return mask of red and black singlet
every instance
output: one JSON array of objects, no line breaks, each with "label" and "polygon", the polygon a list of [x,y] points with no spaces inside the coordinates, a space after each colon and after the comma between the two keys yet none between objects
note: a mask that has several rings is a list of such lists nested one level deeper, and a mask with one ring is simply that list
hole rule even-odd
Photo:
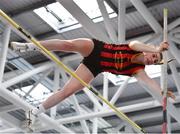
[{"label": "red and black singlet", "polygon": [[135,51],[131,49],[128,45],[129,44],[122,44],[118,45],[112,44],[107,44],[105,43],[101,52],[100,51],[101,62],[100,60],[100,65],[102,69],[103,72],[110,72],[114,74],[125,75],[131,76],[131,75],[135,74],[138,70],[143,69],[144,69],[145,65],[134,63],[131,62],[131,58],[138,54],[142,53],[141,52]]},{"label": "red and black singlet", "polygon": [[141,53],[142,52],[135,51],[130,48],[129,48],[128,44],[122,44],[118,45],[112,44],[108,44],[104,42],[94,39],[91,40],[94,42],[94,48],[90,55],[84,58],[82,62],[89,70],[93,73],[94,77],[100,73],[103,72],[109,72],[115,74],[122,75],[126,75],[131,76],[141,69],[144,69],[145,65],[134,63],[131,62],[131,58],[136,55]]}]

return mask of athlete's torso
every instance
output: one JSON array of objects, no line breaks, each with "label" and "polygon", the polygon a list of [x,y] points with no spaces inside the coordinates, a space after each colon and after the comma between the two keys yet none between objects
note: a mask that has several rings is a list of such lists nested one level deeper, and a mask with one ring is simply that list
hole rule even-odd
[{"label": "athlete's torso", "polygon": [[115,74],[122,75],[126,75],[131,76],[137,72],[138,70],[143,69],[144,69],[145,65],[140,64],[131,62],[131,58],[136,55],[141,53],[142,52],[135,51],[131,49],[128,45],[129,44],[122,44],[118,45],[112,44],[107,44],[105,43],[104,42],[102,51],[100,53],[101,60],[100,61],[100,65],[103,72],[109,72]]}]

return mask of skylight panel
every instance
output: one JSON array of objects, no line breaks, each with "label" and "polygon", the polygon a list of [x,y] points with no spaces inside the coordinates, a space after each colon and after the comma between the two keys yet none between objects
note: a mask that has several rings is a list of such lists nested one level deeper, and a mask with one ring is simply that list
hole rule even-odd
[{"label": "skylight panel", "polygon": [[112,8],[108,5],[106,1],[104,1],[104,3],[108,13],[113,13],[114,12]]},{"label": "skylight panel", "polygon": [[20,96],[24,96],[26,94],[19,89],[15,89],[15,93],[19,94]]},{"label": "skylight panel", "polygon": [[39,100],[41,102],[42,101],[50,95],[50,90],[41,84],[38,84],[30,94],[35,100]]},{"label": "skylight panel", "polygon": [[[102,16],[102,15],[99,8],[97,1],[98,0],[73,0],[87,15],[88,17],[92,19],[97,17]],[[105,1],[105,6],[107,10],[108,13],[112,13],[113,11]]]},{"label": "skylight panel", "polygon": [[161,72],[161,65],[149,65],[145,67],[145,70],[148,75],[152,78],[160,76]]},{"label": "skylight panel", "polygon": [[26,96],[26,92],[27,93],[33,88],[32,84],[31,86],[22,87],[20,91],[20,89],[15,89],[15,93],[19,94],[22,98],[23,96],[26,97],[27,101],[33,103],[33,104],[37,104],[43,101],[52,94],[49,89],[42,85],[43,84],[38,84],[32,91],[31,93],[30,91],[30,94]]},{"label": "skylight panel", "polygon": [[48,24],[57,32],[59,33],[60,32],[62,28],[78,23],[78,22],[64,7],[58,2],[51,4],[45,7],[42,7],[34,10],[35,13],[39,16]]},{"label": "skylight panel", "polygon": [[16,93],[20,95],[21,96],[25,96],[25,94],[33,87],[31,86],[25,86],[27,87],[22,87],[20,91],[20,89],[16,89],[14,90],[15,92]]},{"label": "skylight panel", "polygon": [[101,16],[101,12],[100,11],[96,0],[73,0],[87,15],[87,17],[88,15],[90,19],[91,17],[91,19],[96,17]]},{"label": "skylight panel", "polygon": [[[55,2],[57,3],[50,4],[44,7],[39,8],[34,10],[35,13],[41,18],[49,25],[58,33],[60,33],[66,31],[67,31],[81,27],[81,24],[65,9],[59,2]],[[96,0],[74,0],[75,3],[91,18],[95,23],[98,22],[103,21],[103,19]],[[117,16],[106,2],[104,2],[107,10],[109,14],[110,18],[115,17]]]}]

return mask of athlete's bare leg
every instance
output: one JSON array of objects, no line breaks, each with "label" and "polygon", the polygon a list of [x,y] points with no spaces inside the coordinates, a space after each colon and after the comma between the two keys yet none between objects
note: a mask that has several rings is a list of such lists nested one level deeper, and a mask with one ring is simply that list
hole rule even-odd
[{"label": "athlete's bare leg", "polygon": [[[69,81],[67,82],[63,88],[64,89],[61,89],[55,93],[51,96],[42,104],[45,109],[48,109],[54,106],[65,99],[66,98],[73,94],[74,93],[82,89],[83,89],[83,87],[80,82],[76,79],[72,77],[71,77]],[[81,79],[87,83],[89,83],[94,77],[93,75],[89,70],[84,64],[80,64],[76,71],[75,72]]]},{"label": "athlete's bare leg", "polygon": [[[50,51],[58,51],[71,52],[75,52],[79,53],[84,57],[88,56],[92,50],[94,46],[94,44],[92,40],[87,38],[77,38],[79,39],[66,40],[54,39],[42,41],[39,41],[44,47]],[[38,51],[40,50],[37,46],[32,43],[25,43],[15,42],[11,42],[11,46],[13,50],[21,52],[31,51],[36,50],[34,51]]]},{"label": "athlete's bare leg", "polygon": [[46,48],[51,51],[56,51],[73,52],[77,52],[79,53],[84,57],[88,56],[92,50],[94,46],[94,45],[91,39],[85,38],[79,38],[77,39],[68,40],[52,39],[53,40],[40,41],[41,44]]},{"label": "athlete's bare leg", "polygon": [[[81,38],[80,39],[68,40],[52,40],[42,41],[40,42],[43,46],[49,50],[56,51],[77,52],[81,54],[84,57],[88,56],[92,51],[94,47],[94,44],[92,40],[91,39]],[[58,91],[51,96],[44,102],[42,104],[40,110],[36,112],[36,111],[34,112],[35,114],[46,110],[52,107],[60,102],[77,91],[83,88],[83,87],[80,82],[76,79],[71,77],[70,79],[61,90]],[[87,83],[89,83],[94,77],[92,73],[84,64],[80,64],[76,71],[75,72],[79,77]]]}]

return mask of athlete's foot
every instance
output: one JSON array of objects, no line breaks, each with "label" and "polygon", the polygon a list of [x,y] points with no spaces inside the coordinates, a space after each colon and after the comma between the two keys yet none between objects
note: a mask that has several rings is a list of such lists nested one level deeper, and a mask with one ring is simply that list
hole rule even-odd
[{"label": "athlete's foot", "polygon": [[39,50],[36,46],[28,44],[29,43],[12,42],[11,42],[10,46],[12,49],[12,50],[20,52],[34,51],[38,51]]}]

